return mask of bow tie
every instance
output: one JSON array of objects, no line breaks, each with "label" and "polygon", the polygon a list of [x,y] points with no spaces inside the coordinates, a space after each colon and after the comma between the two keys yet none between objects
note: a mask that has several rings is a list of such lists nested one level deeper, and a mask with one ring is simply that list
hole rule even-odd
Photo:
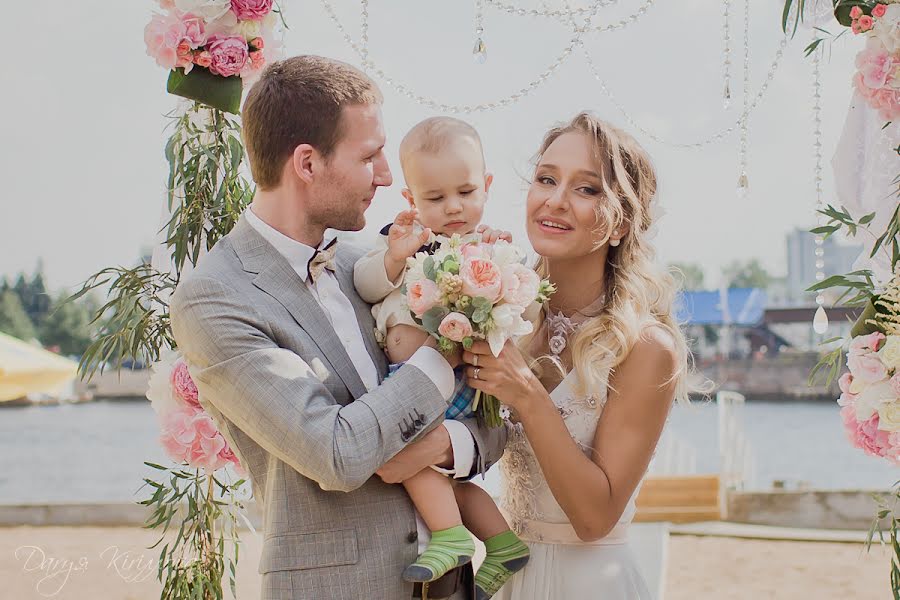
[{"label": "bow tie", "polygon": [[308,264],[308,276],[311,281],[315,283],[324,270],[327,269],[333,272],[335,271],[334,259],[336,251],[336,246],[337,238],[333,238],[323,249],[317,249]]}]

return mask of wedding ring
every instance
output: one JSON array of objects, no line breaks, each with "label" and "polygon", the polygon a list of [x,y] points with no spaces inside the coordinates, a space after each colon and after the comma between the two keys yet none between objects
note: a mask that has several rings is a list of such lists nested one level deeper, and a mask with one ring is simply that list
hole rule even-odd
[{"label": "wedding ring", "polygon": [[475,367],[473,373],[473,378],[477,380],[479,379],[479,373],[481,369],[479,367]]},{"label": "wedding ring", "polygon": [[473,357],[473,363],[472,361],[473,366],[478,367],[478,359],[479,355],[475,354]]}]

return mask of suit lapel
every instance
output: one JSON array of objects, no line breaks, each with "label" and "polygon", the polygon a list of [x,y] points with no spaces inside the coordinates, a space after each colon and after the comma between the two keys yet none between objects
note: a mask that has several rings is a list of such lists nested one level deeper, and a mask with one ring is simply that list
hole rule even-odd
[{"label": "suit lapel", "polygon": [[273,248],[242,216],[229,236],[245,271],[256,275],[252,282],[256,287],[273,297],[288,310],[295,321],[307,332],[321,352],[325,356],[354,398],[367,393],[364,385],[325,313],[312,293],[284,257]]}]

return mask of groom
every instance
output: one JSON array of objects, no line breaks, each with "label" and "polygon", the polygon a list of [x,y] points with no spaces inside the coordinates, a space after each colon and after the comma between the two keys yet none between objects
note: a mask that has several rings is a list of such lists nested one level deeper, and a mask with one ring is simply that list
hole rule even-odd
[{"label": "groom", "polygon": [[324,237],[326,229],[357,231],[365,226],[364,214],[379,187],[393,183],[385,156],[380,91],[366,75],[346,64],[315,56],[300,56],[272,64],[250,91],[243,109],[243,134],[257,190],[251,207],[174,292],[170,309],[173,331],[179,348],[189,362],[205,408],[212,414],[248,472],[264,516],[265,537],[260,565],[263,599],[349,599],[472,598],[471,567],[456,569],[424,590],[400,579],[403,569],[414,561],[427,534],[401,485],[392,485],[435,463],[459,477],[469,477],[488,468],[502,453],[505,432],[442,419],[455,385],[452,366],[433,346],[420,349],[395,375],[385,381],[386,359],[375,341],[370,307],[359,298],[353,286],[353,265],[363,252]]}]

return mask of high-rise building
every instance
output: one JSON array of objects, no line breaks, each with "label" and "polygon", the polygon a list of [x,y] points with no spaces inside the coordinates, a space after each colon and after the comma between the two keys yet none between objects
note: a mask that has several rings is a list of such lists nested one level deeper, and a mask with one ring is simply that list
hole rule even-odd
[{"label": "high-rise building", "polygon": [[[806,230],[798,228],[787,235],[786,242],[787,260],[786,299],[789,303],[799,306],[815,304],[815,293],[804,291],[815,283],[817,270],[816,263],[819,258],[816,254],[815,235]],[[852,244],[842,244],[833,236],[826,239],[822,247],[824,252],[822,258],[824,265],[822,270],[827,278],[833,275],[844,274],[853,270],[853,264],[863,250],[862,245]]]}]

